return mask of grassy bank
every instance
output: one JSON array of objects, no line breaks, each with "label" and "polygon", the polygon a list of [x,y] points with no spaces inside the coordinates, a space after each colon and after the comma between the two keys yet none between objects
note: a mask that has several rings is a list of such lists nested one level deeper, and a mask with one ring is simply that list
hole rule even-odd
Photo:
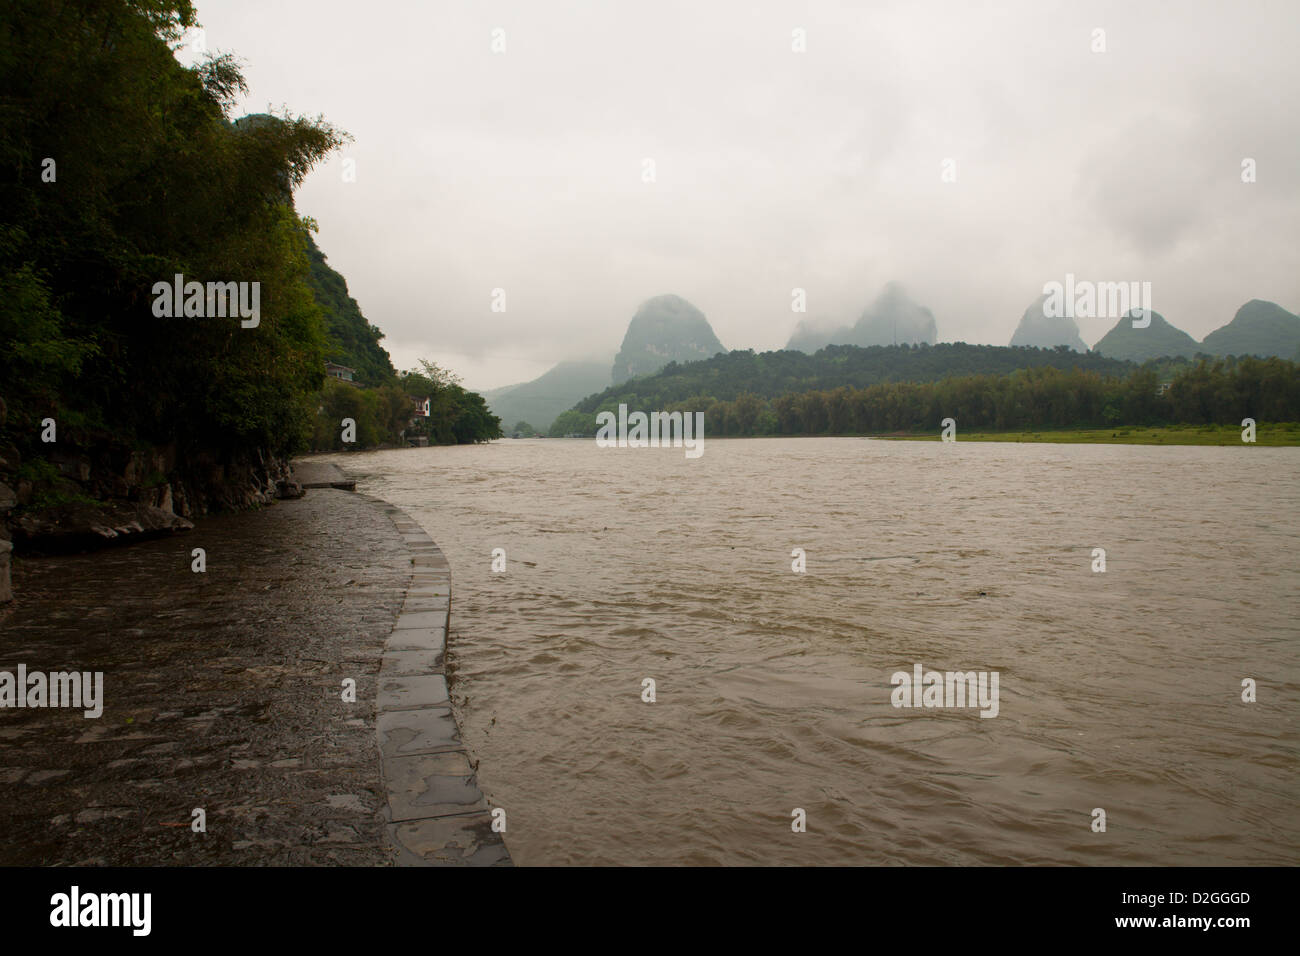
[{"label": "grassy bank", "polygon": [[[1234,425],[1184,425],[999,432],[963,432],[958,424],[956,439],[963,441],[1170,445],[1243,445],[1241,427]],[[1257,423],[1255,444],[1271,446],[1300,446],[1300,423]],[[912,434],[895,433],[872,436],[877,438],[907,440],[941,440],[938,431]]]}]

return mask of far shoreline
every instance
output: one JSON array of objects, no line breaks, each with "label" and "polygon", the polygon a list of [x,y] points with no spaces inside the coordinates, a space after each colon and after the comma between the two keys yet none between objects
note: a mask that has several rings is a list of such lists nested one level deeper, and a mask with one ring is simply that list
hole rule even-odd
[{"label": "far shoreline", "polygon": [[[1074,428],[1009,431],[962,431],[959,422],[954,440],[997,443],[1092,444],[1165,446],[1233,446],[1300,447],[1300,422],[1275,423],[1262,422],[1257,424],[1254,442],[1244,442],[1240,425],[1115,426],[1108,428]],[[911,432],[770,435],[705,435],[706,441],[727,441],[741,439],[840,438],[862,440],[905,441],[941,441],[941,433],[937,431]],[[418,446],[385,444],[366,448],[308,451],[294,457],[304,460],[331,455],[350,455],[380,451],[413,450]],[[492,444],[514,441],[593,441],[595,436],[506,436],[479,444]],[[430,445],[423,448],[458,447],[451,445]]]},{"label": "far shoreline", "polygon": [[[1118,426],[1109,428],[1077,429],[1047,429],[1003,432],[989,431],[962,432],[959,423],[954,440],[1012,443],[1098,444],[1204,446],[1239,446],[1300,447],[1300,423],[1261,423],[1257,425],[1254,443],[1242,441],[1242,426],[1231,425]],[[861,436],[884,440],[941,440],[938,432],[916,433],[895,433]]]}]

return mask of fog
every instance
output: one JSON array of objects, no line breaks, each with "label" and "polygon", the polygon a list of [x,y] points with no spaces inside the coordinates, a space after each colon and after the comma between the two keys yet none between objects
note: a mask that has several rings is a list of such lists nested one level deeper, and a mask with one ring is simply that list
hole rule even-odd
[{"label": "fog", "polygon": [[[480,389],[524,381],[564,358],[612,357],[639,302],[673,292],[700,307],[727,348],[782,348],[801,318],[850,325],[891,279],[935,313],[939,339],[1006,345],[1024,310],[1051,280],[1151,281],[1155,309],[1199,340],[1253,297],[1300,310],[1300,121],[1292,105],[1300,82],[1300,59],[1294,55],[1300,4],[1279,3],[908,3],[470,2],[380,3],[211,0],[198,4],[205,47],[241,56],[250,88],[242,112],[281,108],[327,118],[355,140],[311,174],[297,195],[298,210],[319,222],[318,242],[402,369],[430,357]],[[1093,345],[1115,320],[1080,319],[1081,337]],[[791,312],[793,288],[806,289],[807,314]],[[505,289],[506,312],[491,312],[493,289]],[[1241,182],[1245,158],[1255,160],[1257,182]],[[355,181],[344,181],[344,159],[355,162]],[[1097,28],[1104,30],[1105,52],[1093,52]],[[793,52],[800,29],[807,52]]]}]

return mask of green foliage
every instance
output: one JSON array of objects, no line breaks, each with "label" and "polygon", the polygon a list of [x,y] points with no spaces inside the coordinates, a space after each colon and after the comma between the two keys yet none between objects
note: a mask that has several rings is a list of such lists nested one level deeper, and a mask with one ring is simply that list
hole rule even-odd
[{"label": "green foliage", "polygon": [[85,360],[98,352],[95,345],[88,340],[69,337],[63,333],[63,316],[51,301],[48,286],[33,269],[32,263],[22,261],[22,249],[26,244],[26,233],[19,226],[0,225],[0,383],[11,383],[6,389],[9,406],[6,413],[19,421],[34,421],[57,407],[56,383],[79,374]]},{"label": "green foliage", "polygon": [[[357,450],[385,445],[396,445],[416,437],[424,437],[432,444],[462,444],[482,442],[502,437],[499,418],[490,414],[482,396],[464,389],[454,374],[422,359],[420,371],[404,372],[396,382],[376,389],[370,389],[328,378],[321,393],[310,446],[315,450]],[[349,445],[342,442],[342,421],[346,417],[356,422],[356,442]],[[413,400],[430,400],[430,415],[426,417],[416,415]]]},{"label": "green foliage", "polygon": [[1201,353],[1208,354],[1211,350],[1204,348],[1185,332],[1172,325],[1159,313],[1152,311],[1149,326],[1137,328],[1133,327],[1133,317],[1131,313],[1125,315],[1094,345],[1094,351],[1113,358],[1142,362],[1169,356],[1191,358]]},{"label": "green foliage", "polygon": [[[116,442],[176,443],[180,462],[192,451],[260,448],[282,455],[305,445],[311,433],[312,397],[320,386],[326,338],[320,310],[312,295],[306,231],[293,209],[291,189],[345,137],[318,118],[261,116],[232,122],[227,112],[244,83],[233,57],[217,57],[192,70],[180,66],[169,47],[195,21],[192,4],[178,0],[100,0],[58,5],[38,0],[9,0],[0,36],[0,290],[0,390],[9,409],[5,435],[24,449],[36,441],[35,417],[46,414],[108,433]],[[237,318],[161,318],[153,315],[153,286],[181,273],[187,281],[260,282],[260,324],[242,329]],[[43,179],[50,158],[54,180]]]},{"label": "green foliage", "polygon": [[[1047,366],[1018,370],[1010,374],[954,376],[935,382],[886,382],[859,388],[849,386],[785,393],[769,400],[747,391],[728,401],[701,394],[660,406],[628,395],[629,410],[703,412],[708,433],[719,436],[880,434],[938,431],[942,419],[952,416],[963,430],[1065,429],[1124,425],[1239,424],[1243,417],[1272,422],[1300,421],[1300,365],[1285,360],[1248,358],[1240,360],[1203,360],[1176,375],[1166,394],[1158,394],[1158,375],[1154,365],[1140,367],[1123,376],[1104,376],[1095,371]],[[571,430],[593,435],[595,413],[573,410],[558,418],[551,435]]]},{"label": "green foliage", "polygon": [[493,411],[505,421],[525,420],[546,431],[559,414],[584,397],[605,389],[611,383],[609,362],[574,361],[560,363],[532,381],[512,386],[485,391],[484,395]]},{"label": "green foliage", "polygon": [[577,434],[586,437],[593,437],[597,431],[596,416],[595,412],[586,412],[575,410],[570,410],[559,414],[548,431],[549,437],[556,438],[572,434]]},{"label": "green foliage", "polygon": [[24,461],[17,470],[16,476],[20,479],[30,481],[34,484],[52,484],[60,478],[60,473],[54,464],[44,459],[31,458]]},{"label": "green foliage", "polygon": [[367,321],[356,302],[349,294],[345,278],[328,265],[325,257],[308,234],[307,249],[311,271],[310,282],[313,293],[324,314],[328,336],[325,359],[356,369],[355,380],[363,384],[375,386],[393,382],[396,377],[388,352],[379,344],[385,334]]},{"label": "green foliage", "polygon": [[1126,374],[1134,365],[1091,353],[1081,355],[1067,350],[970,345],[962,342],[927,346],[829,346],[812,355],[792,350],[758,353],[740,350],[687,364],[669,363],[656,374],[631,380],[584,399],[574,407],[585,412],[616,409],[619,403],[661,409],[700,395],[730,401],[747,392],[769,401],[780,395],[848,386],[860,388],[889,381],[937,381],[950,376],[978,374],[1007,374],[1019,369],[1043,367],[1078,368],[1105,374]]},{"label": "green foliage", "polygon": [[31,500],[19,509],[25,511],[37,511],[66,504],[94,502],[84,495],[76,484],[62,477],[57,467],[52,463],[43,459],[27,459],[18,469],[15,477],[20,481],[30,482],[32,486]]},{"label": "green foliage", "polygon": [[1202,346],[1205,352],[1218,355],[1292,357],[1300,345],[1300,317],[1271,302],[1260,300],[1251,300],[1239,309],[1231,322],[1206,336]]}]

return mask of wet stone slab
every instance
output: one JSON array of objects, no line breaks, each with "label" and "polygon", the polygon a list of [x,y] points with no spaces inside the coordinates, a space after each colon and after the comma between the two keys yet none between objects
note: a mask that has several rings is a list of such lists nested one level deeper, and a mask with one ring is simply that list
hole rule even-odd
[{"label": "wet stone slab", "polygon": [[420,676],[390,676],[381,674],[379,685],[378,707],[381,712],[449,705],[448,689],[445,678],[442,674],[436,674]]},{"label": "wet stone slab", "polygon": [[409,865],[458,866],[510,866],[511,861],[500,834],[492,831],[492,817],[485,812],[400,823],[389,827],[390,838],[395,845],[396,863]]},{"label": "wet stone slab", "polygon": [[442,626],[429,628],[395,631],[390,635],[388,653],[411,651],[429,651],[441,656],[445,651],[445,639],[446,631]]},{"label": "wet stone slab", "polygon": [[424,753],[443,752],[463,749],[458,726],[449,707],[434,707],[413,710],[384,712],[380,714],[378,720],[378,733],[381,753],[387,758]]},{"label": "wet stone slab", "polygon": [[475,781],[468,759],[461,750],[443,753],[385,759],[385,774],[393,823],[486,810],[487,804]]},{"label": "wet stone slab", "polygon": [[440,618],[431,619],[436,621],[441,620],[444,624],[433,624],[432,626],[443,627],[449,614],[448,596],[435,597],[419,598],[414,599],[408,598],[402,609],[399,619],[408,619],[417,614],[440,614]]},{"label": "wet stone slab", "polygon": [[394,628],[395,631],[399,631],[415,629],[444,628],[447,622],[447,608],[399,614]]},{"label": "wet stone slab", "polygon": [[422,676],[442,672],[444,663],[442,650],[421,649],[417,650],[392,650],[384,656],[381,668],[381,677],[391,677]]}]

